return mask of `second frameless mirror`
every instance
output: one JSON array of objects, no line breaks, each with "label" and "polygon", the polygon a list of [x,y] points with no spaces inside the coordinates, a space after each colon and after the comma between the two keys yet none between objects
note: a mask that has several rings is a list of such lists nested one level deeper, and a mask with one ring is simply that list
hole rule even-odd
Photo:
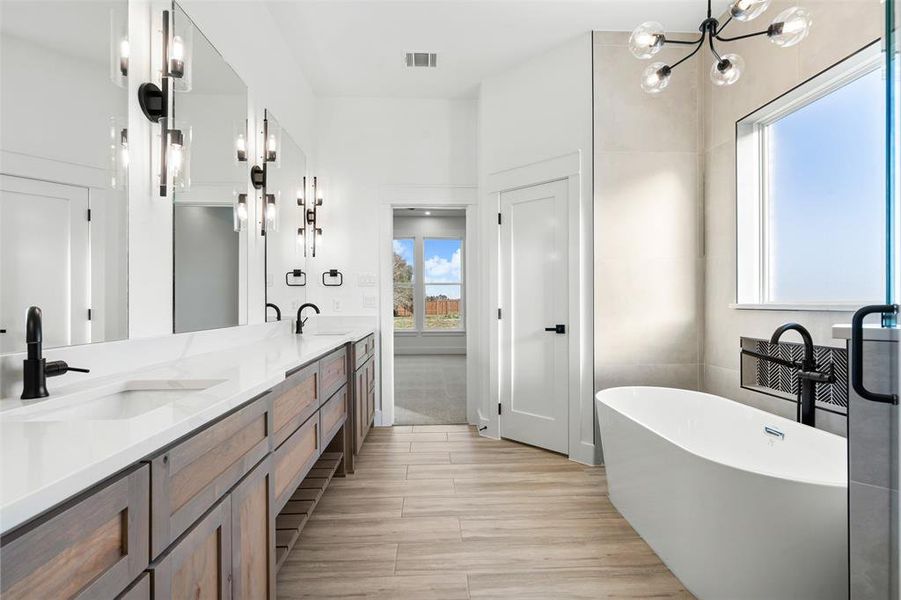
[{"label": "second frameless mirror", "polygon": [[181,131],[185,142],[178,176],[174,185],[173,220],[174,266],[174,332],[179,333],[243,325],[242,298],[246,297],[246,266],[242,258],[242,238],[235,225],[235,194],[246,193],[248,166],[246,152],[247,87],[180,7],[174,6],[174,35],[179,43],[188,46],[183,50],[190,58],[191,81],[176,86],[174,102],[174,126]]},{"label": "second frameless mirror", "polygon": [[305,301],[307,277],[305,264],[304,235],[300,231],[305,225],[305,208],[299,204],[305,197],[306,156],[295,141],[285,132],[274,115],[267,109],[262,133],[265,141],[266,181],[264,192],[264,216],[262,224],[265,233],[266,273],[266,321],[272,321],[281,318],[289,320],[300,305]]}]

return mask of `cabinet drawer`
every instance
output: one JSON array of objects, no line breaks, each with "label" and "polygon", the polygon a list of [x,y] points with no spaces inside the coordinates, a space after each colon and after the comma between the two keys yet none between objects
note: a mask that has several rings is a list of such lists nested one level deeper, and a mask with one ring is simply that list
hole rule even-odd
[{"label": "cabinet drawer", "polygon": [[158,599],[216,598],[223,599],[231,597],[231,528],[230,497],[226,497],[161,558],[151,566],[152,585],[154,597]]},{"label": "cabinet drawer", "polygon": [[287,441],[275,451],[273,464],[274,478],[275,514],[280,511],[319,457],[320,439],[319,420],[315,415],[289,437]]},{"label": "cabinet drawer", "polygon": [[357,369],[361,368],[366,361],[374,354],[375,345],[374,336],[370,335],[354,344],[354,368]]},{"label": "cabinet drawer", "polygon": [[319,388],[320,376],[318,362],[303,368],[287,377],[285,381],[276,386],[271,392],[272,400],[273,432],[272,447],[276,449],[280,445],[304,422],[315,412],[319,405]]},{"label": "cabinet drawer", "polygon": [[151,521],[151,555],[154,559],[210,508],[269,452],[270,402],[268,395],[257,399],[237,411],[172,447],[151,461],[152,500],[153,506]]},{"label": "cabinet drawer", "polygon": [[347,350],[345,346],[334,352],[321,359],[319,363],[321,387],[320,401],[324,401],[331,397],[347,380]]},{"label": "cabinet drawer", "polygon": [[344,423],[347,415],[347,385],[340,390],[320,409],[320,419],[322,435],[322,446],[326,447]]},{"label": "cabinet drawer", "polygon": [[149,563],[149,468],[144,465],[97,490],[37,525],[3,540],[0,549],[0,574],[2,597],[10,600],[22,598],[111,598],[123,592],[141,573]]}]

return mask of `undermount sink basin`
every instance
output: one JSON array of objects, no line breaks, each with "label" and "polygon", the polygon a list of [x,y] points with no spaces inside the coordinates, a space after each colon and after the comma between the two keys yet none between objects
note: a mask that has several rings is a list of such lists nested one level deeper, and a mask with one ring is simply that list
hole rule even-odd
[{"label": "undermount sink basin", "polygon": [[227,380],[132,380],[106,386],[85,392],[40,401],[30,406],[10,411],[2,415],[4,419],[23,421],[92,421],[129,420],[160,408],[170,406],[196,392],[206,390]]}]

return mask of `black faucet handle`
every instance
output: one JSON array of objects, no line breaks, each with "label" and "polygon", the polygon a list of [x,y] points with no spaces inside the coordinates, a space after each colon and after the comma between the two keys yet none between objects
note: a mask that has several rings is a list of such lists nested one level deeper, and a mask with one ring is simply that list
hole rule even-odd
[{"label": "black faucet handle", "polygon": [[51,361],[46,363],[44,370],[45,376],[48,377],[58,376],[70,371],[85,373],[90,373],[89,369],[71,367],[64,361],[60,360],[58,361]]}]

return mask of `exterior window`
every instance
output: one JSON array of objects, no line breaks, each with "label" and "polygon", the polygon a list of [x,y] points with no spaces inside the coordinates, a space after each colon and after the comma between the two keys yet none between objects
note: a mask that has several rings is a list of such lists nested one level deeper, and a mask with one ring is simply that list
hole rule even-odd
[{"label": "exterior window", "polygon": [[414,296],[415,266],[414,239],[394,239],[393,244],[393,251],[394,310],[393,308],[395,330],[415,330],[414,311]]},{"label": "exterior window", "polygon": [[424,330],[461,330],[463,326],[463,316],[462,312],[463,298],[462,249],[462,239],[448,239],[426,238],[424,242],[423,254],[424,260],[424,295],[425,301]]},{"label": "exterior window", "polygon": [[737,123],[738,304],[795,308],[848,307],[881,301],[885,291],[885,90],[879,48],[870,48],[839,64]]}]

